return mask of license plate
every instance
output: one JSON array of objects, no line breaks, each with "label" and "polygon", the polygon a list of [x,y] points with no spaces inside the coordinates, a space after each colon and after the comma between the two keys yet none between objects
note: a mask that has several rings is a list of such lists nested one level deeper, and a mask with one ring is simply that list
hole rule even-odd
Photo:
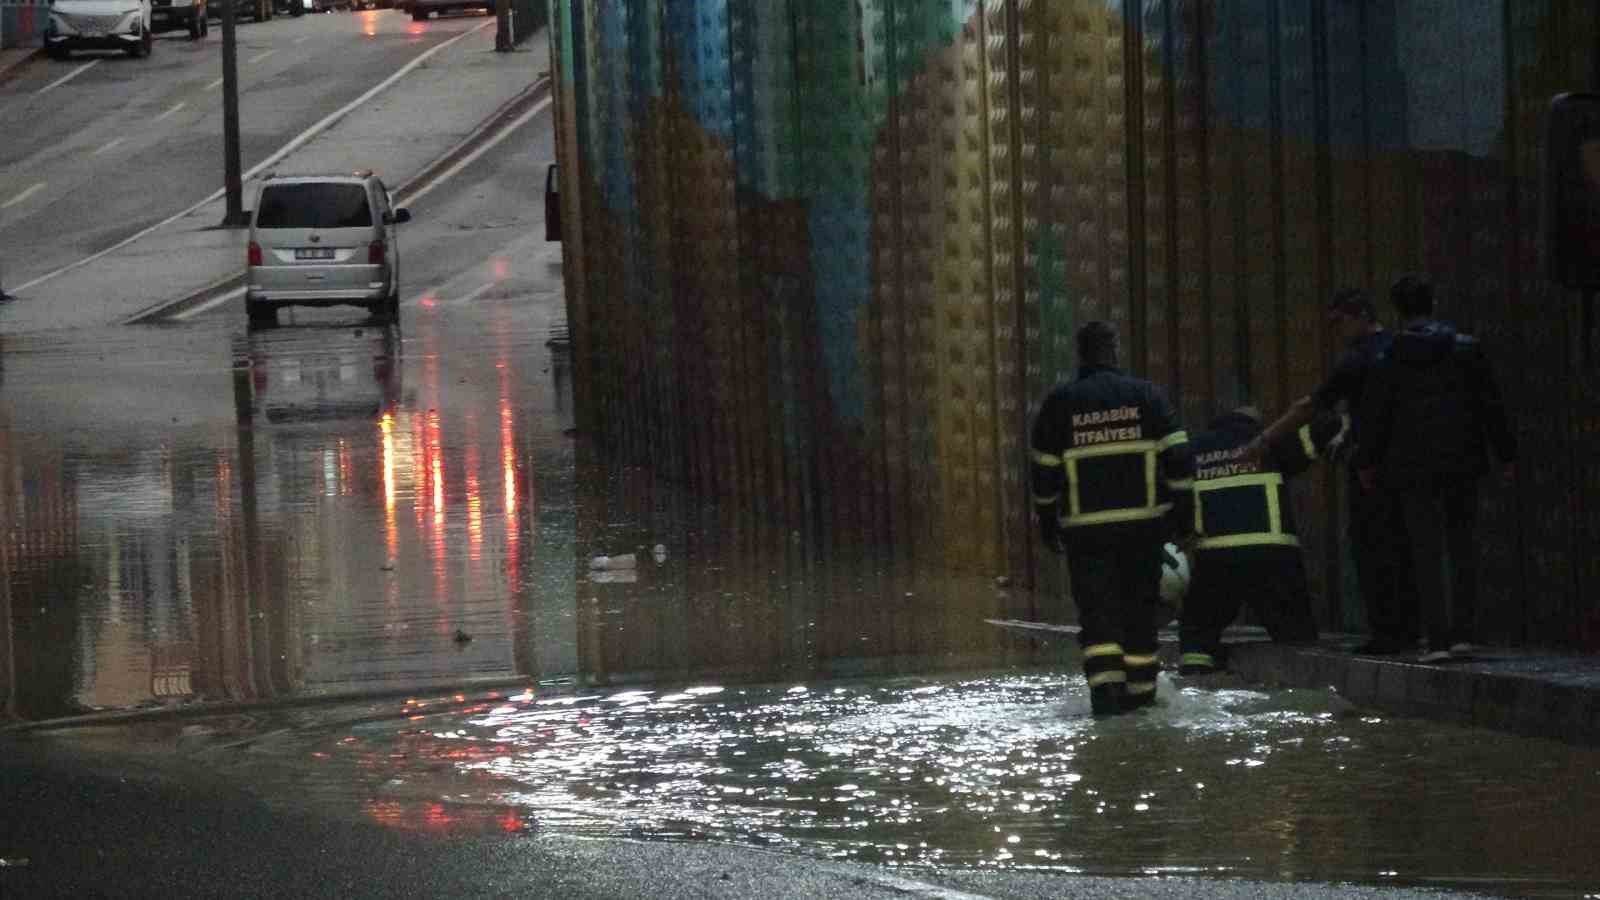
[{"label": "license plate", "polygon": [[296,248],[294,257],[298,260],[331,260],[335,258],[335,251],[330,248]]}]

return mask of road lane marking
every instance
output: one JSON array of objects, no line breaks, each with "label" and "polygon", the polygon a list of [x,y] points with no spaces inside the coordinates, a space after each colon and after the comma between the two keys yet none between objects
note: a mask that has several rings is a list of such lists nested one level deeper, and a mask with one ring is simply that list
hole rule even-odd
[{"label": "road lane marking", "polygon": [[214,90],[222,84],[224,80],[223,78],[217,78],[205,86],[205,90]]},{"label": "road lane marking", "polygon": [[157,117],[154,121],[161,121],[176,113],[187,106],[186,101],[180,101]]},{"label": "road lane marking", "polygon": [[247,290],[241,287],[229,291],[199,305],[172,316],[173,320],[186,321],[225,303],[243,298]]},{"label": "road lane marking", "polygon": [[46,187],[46,183],[41,182],[35,184],[24,190],[2,205],[0,205],[0,209],[6,209],[19,204]]},{"label": "road lane marking", "polygon": [[91,156],[98,156],[125,142],[125,138],[119,137],[110,141],[98,149],[92,152]]},{"label": "road lane marking", "polygon": [[258,54],[247,61],[247,64],[253,65],[258,63],[277,52],[275,49],[271,49]]},{"label": "road lane marking", "polygon": [[101,61],[97,59],[87,63],[35,92],[35,96],[42,94],[71,80],[96,65]]},{"label": "road lane marking", "polygon": [[400,198],[407,204],[416,203],[440,184],[448,180],[503,141],[519,128],[553,103],[552,97],[545,97],[507,126],[504,130],[463,158],[421,188]]},{"label": "road lane marking", "polygon": [[303,43],[308,39],[309,35],[302,35],[294,40],[293,43],[297,45]]},{"label": "road lane marking", "polygon": [[466,305],[478,299],[490,290],[499,285],[501,282],[491,282],[481,286],[475,290],[457,300],[455,305]]},{"label": "road lane marking", "polygon": [[[354,100],[320,120],[242,175],[241,180],[247,180],[270,168],[346,115],[367,103],[375,96],[420,66],[433,56],[460,41],[497,23],[492,17],[480,25],[463,32],[425,51],[387,78]],[[13,293],[22,291],[84,266],[121,249],[225,196],[225,188],[221,188],[194,204],[102,250],[10,289]]]}]

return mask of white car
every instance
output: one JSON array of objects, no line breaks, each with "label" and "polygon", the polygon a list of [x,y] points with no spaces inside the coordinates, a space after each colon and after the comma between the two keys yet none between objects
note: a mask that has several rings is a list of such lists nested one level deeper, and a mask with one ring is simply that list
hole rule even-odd
[{"label": "white car", "polygon": [[66,59],[74,49],[121,49],[137,57],[149,56],[153,41],[152,25],[153,11],[151,0],[54,0],[49,9],[43,47],[55,59]]}]

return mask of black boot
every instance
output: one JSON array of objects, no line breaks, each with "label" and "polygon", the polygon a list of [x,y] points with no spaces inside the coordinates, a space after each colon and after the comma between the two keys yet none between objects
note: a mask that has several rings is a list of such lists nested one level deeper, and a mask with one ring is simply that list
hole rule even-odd
[{"label": "black boot", "polygon": [[1124,693],[1123,712],[1132,712],[1154,704],[1157,693],[1153,690],[1136,693]]},{"label": "black boot", "polygon": [[1116,715],[1122,713],[1125,709],[1126,695],[1125,684],[1121,682],[1112,682],[1090,687],[1092,714],[1097,717]]}]

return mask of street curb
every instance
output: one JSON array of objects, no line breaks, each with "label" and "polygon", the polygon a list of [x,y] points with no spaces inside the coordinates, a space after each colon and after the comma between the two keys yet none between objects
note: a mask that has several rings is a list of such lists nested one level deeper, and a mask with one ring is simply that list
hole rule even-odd
[{"label": "street curb", "polygon": [[1600,745],[1600,674],[1544,671],[1537,658],[1486,651],[1480,659],[1442,664],[1422,664],[1396,659],[1359,656],[1331,647],[1300,647],[1261,642],[1231,644],[1227,668],[1245,679],[1268,687],[1331,688],[1353,703],[1395,713],[1586,745]]},{"label": "street curb", "polygon": [[4,85],[16,77],[30,65],[46,57],[43,47],[35,49],[29,54],[18,59],[10,64],[0,68],[0,85]]},{"label": "street curb", "polygon": [[[158,720],[169,721],[224,715],[364,702],[381,702],[398,698],[434,698],[443,696],[487,693],[516,688],[540,689],[541,685],[531,676],[489,677],[430,685],[389,688],[372,691],[349,691],[290,697],[267,701],[204,701],[155,708],[116,710],[0,726],[0,737],[41,732],[126,724]],[[490,697],[475,697],[462,702],[471,705]]]},{"label": "street curb", "polygon": [[[492,113],[455,145],[393,190],[396,205],[403,205],[407,195],[448,169],[496,134],[528,109],[550,93],[551,83],[549,75],[543,75]],[[177,300],[165,302],[137,313],[122,321],[122,325],[153,325],[244,287],[247,271],[239,270]]]},{"label": "street curb", "polygon": [[524,90],[507,101],[450,150],[395,188],[395,202],[402,205],[416,189],[449,168],[550,93],[551,80],[548,74],[540,76]]}]

